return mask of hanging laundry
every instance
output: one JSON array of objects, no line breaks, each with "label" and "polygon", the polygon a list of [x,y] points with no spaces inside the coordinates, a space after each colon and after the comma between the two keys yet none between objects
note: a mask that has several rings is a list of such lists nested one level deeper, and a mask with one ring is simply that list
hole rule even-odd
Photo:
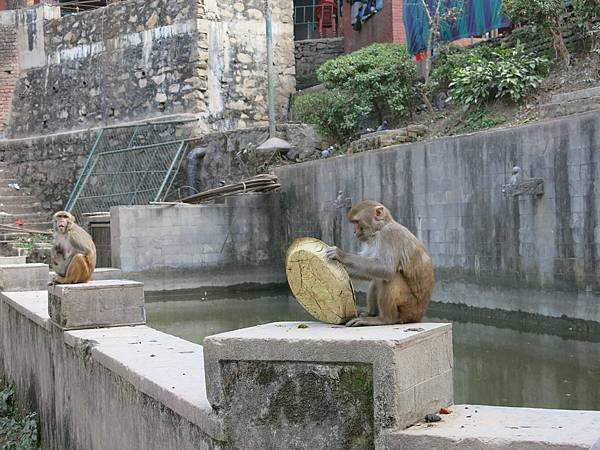
[{"label": "hanging laundry", "polygon": [[[451,24],[443,24],[440,28],[440,37],[442,41],[447,42],[466,37],[480,36],[489,31],[510,26],[508,19],[501,14],[501,0],[440,0],[444,2],[441,7],[442,13],[456,7],[462,11],[457,20]],[[416,55],[426,50],[429,31],[427,16],[421,0],[404,0],[403,19],[406,33],[407,47],[411,55]],[[431,14],[435,13],[438,0],[424,0]]]}]

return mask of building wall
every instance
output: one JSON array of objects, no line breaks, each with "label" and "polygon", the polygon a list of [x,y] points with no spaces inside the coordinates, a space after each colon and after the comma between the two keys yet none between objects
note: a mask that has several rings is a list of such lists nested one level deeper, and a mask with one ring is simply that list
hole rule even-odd
[{"label": "building wall", "polygon": [[[184,0],[147,2],[143,0],[129,0],[87,12],[60,17],[58,9],[46,6],[2,13],[16,15],[19,58],[21,72],[14,93],[7,136],[17,138],[121,123],[176,114],[190,114],[200,119],[200,125],[206,130],[222,130],[266,123],[267,113],[266,28],[262,2],[235,3],[232,7],[211,2]],[[273,31],[277,110],[281,117],[287,114],[289,97],[295,91],[291,1],[282,0],[273,3]]]},{"label": "building wall", "polygon": [[353,30],[351,23],[351,3],[345,1],[343,5],[342,24],[341,29],[343,33],[345,49],[346,53],[352,52],[370,44],[378,42],[382,43],[387,42],[391,42],[400,43],[405,42],[404,31],[404,27],[402,21],[402,0],[383,0],[383,9],[364,22],[360,30]]},{"label": "building wall", "polygon": [[8,14],[0,16],[0,138],[4,136],[7,125],[13,93],[17,81],[18,73],[17,38],[17,32],[13,21],[9,19],[13,16]]}]

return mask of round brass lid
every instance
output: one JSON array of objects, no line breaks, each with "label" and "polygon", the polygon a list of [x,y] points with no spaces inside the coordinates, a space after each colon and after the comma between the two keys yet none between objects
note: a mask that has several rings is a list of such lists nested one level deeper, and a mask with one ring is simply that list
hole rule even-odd
[{"label": "round brass lid", "polygon": [[325,251],[329,246],[318,239],[307,237],[296,239],[289,247],[286,257],[286,269],[287,279],[293,294],[301,305],[316,319],[323,322],[334,324],[341,324],[357,316],[355,293],[350,278],[342,264],[327,258]]}]

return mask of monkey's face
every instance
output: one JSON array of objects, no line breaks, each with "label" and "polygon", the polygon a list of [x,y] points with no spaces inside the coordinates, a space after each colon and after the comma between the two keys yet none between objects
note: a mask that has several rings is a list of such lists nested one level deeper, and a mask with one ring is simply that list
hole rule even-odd
[{"label": "monkey's face", "polygon": [[60,212],[62,213],[59,213],[55,214],[55,229],[58,231],[62,233],[66,233],[68,230],[72,221],[71,217],[73,217],[69,214]]}]

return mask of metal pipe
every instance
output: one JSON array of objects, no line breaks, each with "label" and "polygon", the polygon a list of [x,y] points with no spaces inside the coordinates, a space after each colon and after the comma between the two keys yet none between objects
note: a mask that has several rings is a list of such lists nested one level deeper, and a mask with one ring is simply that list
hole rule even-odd
[{"label": "metal pipe", "polygon": [[186,168],[187,178],[187,182],[189,194],[187,195],[192,195],[198,192],[196,186],[197,164],[197,160],[202,160],[206,156],[207,148],[203,147],[198,147],[191,150],[187,156],[187,164]]},{"label": "metal pipe", "polygon": [[272,19],[271,8],[268,0],[265,3],[266,15],[266,35],[267,57],[267,78],[268,90],[267,94],[268,102],[269,130],[269,137],[274,137],[276,128],[275,115],[275,96],[274,81],[273,66]]}]

